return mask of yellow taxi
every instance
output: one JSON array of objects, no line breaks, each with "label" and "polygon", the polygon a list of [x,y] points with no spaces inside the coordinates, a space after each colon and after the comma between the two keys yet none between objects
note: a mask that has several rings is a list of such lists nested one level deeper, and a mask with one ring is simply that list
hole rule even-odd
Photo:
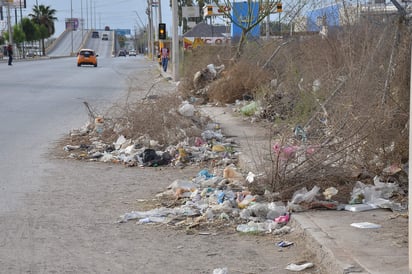
[{"label": "yellow taxi", "polygon": [[97,67],[97,59],[98,55],[96,54],[94,50],[90,49],[82,49],[78,52],[77,57],[77,66],[86,65],[92,65],[95,67]]}]

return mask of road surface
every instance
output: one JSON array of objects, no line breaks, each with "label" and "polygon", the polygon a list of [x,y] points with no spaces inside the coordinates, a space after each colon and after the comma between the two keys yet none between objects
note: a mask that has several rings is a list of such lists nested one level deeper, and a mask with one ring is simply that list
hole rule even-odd
[{"label": "road surface", "polygon": [[[76,31],[70,31],[64,32],[61,36],[56,39],[55,43],[47,53],[47,56],[54,57],[71,56],[71,53],[76,53],[82,48],[87,48],[94,49],[98,53],[100,57],[111,57],[113,52],[114,31],[99,31],[99,38],[91,38],[91,31],[83,30],[78,30]],[[109,35],[109,40],[101,40],[103,32]]]}]

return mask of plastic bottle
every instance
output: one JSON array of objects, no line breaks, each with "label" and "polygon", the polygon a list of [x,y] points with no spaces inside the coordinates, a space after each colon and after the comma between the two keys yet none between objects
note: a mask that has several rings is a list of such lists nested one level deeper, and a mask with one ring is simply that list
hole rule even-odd
[{"label": "plastic bottle", "polygon": [[258,231],[258,227],[256,226],[251,226],[247,224],[240,224],[238,225],[236,230],[239,232],[247,233],[254,232]]}]

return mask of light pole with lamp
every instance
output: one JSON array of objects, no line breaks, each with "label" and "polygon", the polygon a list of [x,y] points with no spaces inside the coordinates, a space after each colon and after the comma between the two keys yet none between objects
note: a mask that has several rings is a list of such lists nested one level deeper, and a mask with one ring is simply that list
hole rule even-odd
[{"label": "light pole with lamp", "polygon": [[73,15],[72,0],[71,0],[70,4],[71,14],[70,22],[71,36],[71,52],[70,56],[73,56],[74,55],[73,44],[73,22],[74,24],[73,19]]},{"label": "light pole with lamp", "polygon": [[81,0],[81,17],[80,15],[81,19],[80,18],[81,25],[82,41],[83,43],[84,35],[84,27],[83,12],[83,0]]},{"label": "light pole with lamp", "polygon": [[[22,30],[23,28],[23,22],[22,7],[22,0],[19,0],[20,12],[21,22],[20,20],[21,24]],[[22,45],[22,51],[23,57],[21,58],[25,59],[25,45],[23,40]]]},{"label": "light pole with lamp", "polygon": [[13,36],[11,24],[10,6],[10,3],[11,2],[7,1],[7,21],[9,37],[8,36],[9,44],[11,44],[13,47]]}]

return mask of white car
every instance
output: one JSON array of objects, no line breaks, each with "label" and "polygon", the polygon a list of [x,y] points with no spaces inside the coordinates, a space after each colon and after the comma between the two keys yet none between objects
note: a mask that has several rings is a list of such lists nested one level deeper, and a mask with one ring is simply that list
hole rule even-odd
[{"label": "white car", "polygon": [[130,50],[129,52],[129,56],[137,56],[137,52],[134,50]]}]

